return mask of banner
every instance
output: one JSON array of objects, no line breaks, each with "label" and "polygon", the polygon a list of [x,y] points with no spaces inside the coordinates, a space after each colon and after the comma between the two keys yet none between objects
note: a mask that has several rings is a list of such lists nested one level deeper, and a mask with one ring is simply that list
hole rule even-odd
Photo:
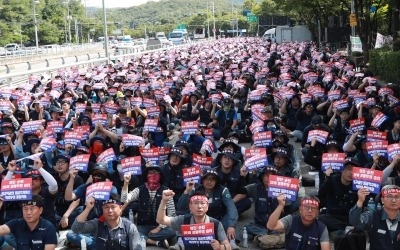
[{"label": "banner", "polygon": [[201,147],[200,152],[206,151],[210,153],[213,153],[215,149],[213,142],[209,139],[206,139],[203,143]]},{"label": "banner", "polygon": [[12,201],[31,200],[32,198],[32,179],[30,178],[18,178],[20,179],[4,180],[3,178],[1,185],[1,195],[3,199],[3,201]]},{"label": "banner", "polygon": [[15,161],[15,162],[19,162],[25,159],[30,159],[34,161],[34,160],[39,159],[42,155],[43,153],[41,152],[39,153],[38,153],[31,155],[21,158],[20,158],[16,160]]},{"label": "banner", "polygon": [[157,148],[143,149],[145,148],[139,148],[140,153],[142,157],[143,157],[147,164],[148,163],[154,164],[158,165],[159,161],[159,149]]},{"label": "banner", "polygon": [[396,155],[400,155],[400,143],[394,143],[396,144],[392,144],[388,145],[387,150],[388,156],[388,160],[391,161],[392,161],[394,156]]},{"label": "banner", "polygon": [[267,155],[265,154],[260,154],[249,158],[247,160],[247,157],[244,164],[246,167],[247,171],[251,171],[256,170],[263,167],[268,166],[268,162]]},{"label": "banner", "polygon": [[365,118],[357,118],[359,119],[354,119],[349,121],[350,127],[350,129],[351,133],[362,132],[365,128]]},{"label": "banner", "polygon": [[254,133],[253,137],[254,145],[257,147],[261,147],[272,146],[272,132],[270,131],[266,131],[262,132],[258,132]]},{"label": "banner", "polygon": [[204,223],[200,224],[197,224],[181,225],[181,229],[182,237],[184,244],[185,248],[189,249],[192,247],[190,246],[196,247],[199,245],[203,245],[204,247],[205,248],[210,246],[212,240],[215,239],[214,224],[215,223]]},{"label": "banner", "polygon": [[339,90],[330,90],[332,91],[328,91],[328,98],[332,101],[340,99],[341,95],[341,91]]},{"label": "banner", "polygon": [[367,188],[371,193],[378,194],[380,193],[380,187],[382,182],[382,178],[383,172],[378,170],[374,170],[365,168],[353,167],[352,174],[353,172],[353,188],[354,190],[358,190],[361,188]]},{"label": "banner", "polygon": [[181,132],[186,135],[196,134],[195,133],[199,130],[199,122],[197,121],[182,121],[181,124]]},{"label": "banner", "polygon": [[7,114],[11,111],[12,113],[10,102],[8,101],[0,101],[0,110],[3,114]]},{"label": "banner", "polygon": [[42,139],[41,140],[39,146],[43,151],[50,151],[55,147],[56,143],[56,139],[51,137],[47,137]]},{"label": "banner", "polygon": [[158,119],[147,119],[149,118],[145,119],[145,121],[144,125],[143,130],[151,132],[157,132]]},{"label": "banner", "polygon": [[141,163],[141,156],[136,156],[132,157],[129,157],[121,159],[121,163],[122,171],[123,174],[128,173],[132,175],[140,175],[142,174]]},{"label": "banner", "polygon": [[212,167],[213,165],[213,158],[211,157],[204,156],[197,154],[193,153],[193,166],[198,166],[203,169],[207,167]]},{"label": "banner", "polygon": [[154,107],[157,106],[155,100],[153,99],[144,98],[143,101],[143,106],[146,108]]},{"label": "banner", "polygon": [[113,187],[112,184],[113,183],[108,181],[106,182],[100,182],[94,183],[87,187],[86,192],[86,199],[93,196],[95,200],[108,200],[110,196],[111,191]]},{"label": "banner", "polygon": [[315,139],[322,144],[326,144],[326,143],[328,136],[329,133],[327,131],[319,130],[310,130],[308,134],[307,142],[311,142],[313,138],[317,138]]},{"label": "banner", "polygon": [[82,138],[83,140],[88,139],[90,132],[90,126],[88,125],[83,125],[79,126],[74,126],[73,129],[74,132],[80,133],[82,134]]},{"label": "banner", "polygon": [[372,142],[366,142],[366,147],[369,155],[372,157],[377,154],[377,155],[387,157],[387,153],[388,141],[376,141]]},{"label": "banner", "polygon": [[69,169],[73,168],[73,167],[77,169],[78,171],[87,172],[88,168],[89,158],[90,160],[90,154],[80,154],[82,155],[77,155],[71,158],[70,161],[69,165]]},{"label": "banner", "polygon": [[92,122],[92,126],[95,127],[97,123],[98,123],[102,124],[105,128],[108,124],[108,121],[107,114],[92,114],[91,118]]},{"label": "banner", "polygon": [[51,128],[54,133],[62,133],[63,131],[63,121],[51,121],[47,122],[47,128]]},{"label": "banner", "polygon": [[117,114],[119,107],[117,104],[113,103],[105,103],[104,106],[105,110],[107,114]]},{"label": "banner", "polygon": [[108,163],[110,161],[116,160],[116,157],[113,148],[110,148],[104,151],[97,157],[96,162],[98,163],[102,162],[103,163]]},{"label": "banner", "polygon": [[122,142],[124,143],[125,147],[134,146],[140,146],[144,145],[145,141],[142,137],[130,134],[122,134]]},{"label": "banner", "polygon": [[168,156],[171,150],[171,148],[167,147],[159,147],[159,160],[162,161],[166,161],[168,158]]},{"label": "banner", "polygon": [[321,168],[324,173],[328,168],[329,168],[333,170],[343,171],[344,165],[343,165],[345,158],[345,153],[323,153],[322,158],[322,163]]},{"label": "banner", "polygon": [[299,179],[292,178],[288,177],[273,175],[269,175],[268,193],[268,197],[278,197],[281,193],[285,194],[286,198],[287,198],[292,201],[296,201],[298,192],[299,184]]},{"label": "banner", "polygon": [[333,104],[333,108],[337,109],[338,110],[346,109],[350,108],[350,106],[347,100],[348,99],[343,99],[341,100],[335,101]]},{"label": "banner", "polygon": [[388,117],[381,112],[379,112],[372,121],[371,123],[371,127],[372,126],[376,128],[380,128],[378,127],[380,126],[386,121]]},{"label": "banner", "polygon": [[201,176],[201,167],[199,166],[192,166],[194,167],[184,168],[182,169],[183,179],[183,183],[185,187],[186,185],[186,183],[190,181],[192,181],[197,184],[201,183],[200,182]]},{"label": "banner", "polygon": [[266,155],[267,153],[266,148],[246,148],[245,151],[245,159],[248,159],[254,156],[259,155]]},{"label": "banner", "polygon": [[160,115],[160,108],[157,106],[152,107],[146,108],[148,118],[149,117],[157,117],[155,116],[159,117]]},{"label": "banner", "polygon": [[367,130],[367,141],[382,141],[387,140],[387,132],[384,132],[372,130]]},{"label": "banner", "polygon": [[130,102],[131,106],[133,107],[137,106],[135,107],[141,107],[143,102],[142,98],[140,97],[131,97]]},{"label": "banner", "polygon": [[32,121],[24,122],[21,127],[24,131],[24,134],[28,134],[35,133],[39,130],[39,127],[43,125],[44,120],[34,120],[36,121]]},{"label": "banner", "polygon": [[65,133],[64,140],[64,144],[70,144],[74,146],[78,146],[82,143],[81,142],[83,135],[81,133],[73,131],[66,131]]}]

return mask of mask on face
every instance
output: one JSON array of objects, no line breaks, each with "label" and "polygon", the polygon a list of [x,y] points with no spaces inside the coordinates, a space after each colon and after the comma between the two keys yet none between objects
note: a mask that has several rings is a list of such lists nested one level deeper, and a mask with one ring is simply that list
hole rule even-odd
[{"label": "mask on face", "polygon": [[230,108],[230,104],[229,106],[225,106],[224,104],[223,109],[225,112],[229,111],[231,107]]},{"label": "mask on face", "polygon": [[95,154],[99,154],[103,152],[104,151],[103,148],[104,148],[102,143],[100,142],[94,142],[93,145],[93,153]]},{"label": "mask on face", "polygon": [[275,125],[268,125],[267,128],[268,131],[275,132],[277,128],[276,127]]},{"label": "mask on face", "polygon": [[239,99],[235,99],[232,101],[236,104],[240,103],[240,100]]},{"label": "mask on face", "polygon": [[155,191],[156,190],[160,187],[160,183],[161,177],[160,173],[156,172],[154,173],[149,173],[147,176],[147,180],[146,184],[147,188],[151,191]]}]

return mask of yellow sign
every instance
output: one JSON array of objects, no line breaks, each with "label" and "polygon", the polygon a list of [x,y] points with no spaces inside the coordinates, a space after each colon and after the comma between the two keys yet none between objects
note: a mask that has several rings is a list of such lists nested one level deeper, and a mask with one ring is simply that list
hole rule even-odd
[{"label": "yellow sign", "polygon": [[357,26],[357,21],[356,16],[354,13],[349,15],[350,25],[352,27]]}]

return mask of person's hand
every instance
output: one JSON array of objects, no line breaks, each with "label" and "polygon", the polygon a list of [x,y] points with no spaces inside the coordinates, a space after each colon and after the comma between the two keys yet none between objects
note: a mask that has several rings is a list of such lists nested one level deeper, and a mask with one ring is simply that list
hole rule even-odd
[{"label": "person's hand", "polygon": [[364,202],[366,198],[366,196],[370,194],[370,191],[366,188],[360,188],[357,193],[358,195],[358,200],[360,203],[364,203]]},{"label": "person's hand", "polygon": [[119,151],[122,152],[125,150],[125,146],[123,142],[121,142],[119,147]]},{"label": "person's hand", "polygon": [[212,106],[213,104],[213,108],[216,108],[217,107],[217,103],[215,102],[213,102]]},{"label": "person's hand", "polygon": [[207,128],[212,128],[213,124],[211,121],[207,126]]},{"label": "person's hand", "polygon": [[378,165],[379,161],[379,155],[378,154],[374,154],[373,157],[373,163],[374,165]]},{"label": "person's hand", "polygon": [[41,104],[39,107],[39,113],[43,113],[44,109],[44,108]]},{"label": "person's hand", "polygon": [[174,197],[175,193],[171,190],[164,190],[162,196],[162,200],[163,200],[167,202],[169,200]]},{"label": "person's hand", "polygon": [[18,132],[18,136],[22,136],[20,137],[22,138],[24,134],[24,129],[22,128],[20,128]]},{"label": "person's hand", "polygon": [[200,105],[201,104],[201,100],[198,100],[197,103],[197,105]]},{"label": "person's hand", "polygon": [[315,138],[312,138],[311,142],[311,146],[315,146],[317,142],[317,138],[313,137]]},{"label": "person's hand", "polygon": [[131,179],[131,174],[129,173],[125,173],[124,176],[124,181],[125,183],[129,183]]},{"label": "person's hand", "polygon": [[333,172],[332,167],[331,169],[330,167],[326,169],[325,174],[327,177],[331,175]]},{"label": "person's hand", "polygon": [[148,233],[153,234],[157,234],[161,229],[162,228],[157,226],[157,227],[153,229]]},{"label": "person's hand", "polygon": [[68,217],[67,216],[63,216],[60,221],[60,224],[61,228],[65,228],[68,227]]},{"label": "person's hand", "polygon": [[90,209],[89,210],[93,209],[93,208],[95,204],[95,200],[93,196],[92,196],[88,198],[87,197],[86,204],[86,209]]},{"label": "person's hand", "polygon": [[194,187],[194,183],[195,185],[194,181],[188,181],[186,184],[185,192],[189,193]]},{"label": "person's hand", "polygon": [[281,193],[277,198],[279,205],[280,206],[285,206],[286,196],[286,195]]},{"label": "person's hand", "polygon": [[200,130],[197,130],[195,133],[196,136],[201,137],[202,135]]},{"label": "person's hand", "polygon": [[72,144],[67,143],[65,146],[65,150],[66,154],[70,154],[69,153],[72,149],[73,145],[72,147]]},{"label": "person's hand", "polygon": [[77,169],[74,167],[72,167],[69,172],[70,177],[71,179],[75,179],[75,178],[78,173],[78,169]]},{"label": "person's hand", "polygon": [[43,167],[43,163],[40,158],[38,158],[34,160],[34,166],[33,164],[34,169],[38,169],[37,170]]},{"label": "person's hand", "polygon": [[211,246],[213,250],[219,250],[221,249],[221,245],[218,240],[214,239],[212,239],[211,242]]},{"label": "person's hand", "polygon": [[394,164],[398,164],[400,161],[400,155],[399,154],[395,154],[393,157],[392,163],[393,162]]},{"label": "person's hand", "polygon": [[12,172],[16,172],[15,171],[17,167],[16,162],[17,161],[13,160],[9,162],[7,167],[8,171]]},{"label": "person's hand", "polygon": [[236,237],[235,228],[233,227],[228,227],[226,233],[226,234],[228,238],[228,240],[234,240]]}]

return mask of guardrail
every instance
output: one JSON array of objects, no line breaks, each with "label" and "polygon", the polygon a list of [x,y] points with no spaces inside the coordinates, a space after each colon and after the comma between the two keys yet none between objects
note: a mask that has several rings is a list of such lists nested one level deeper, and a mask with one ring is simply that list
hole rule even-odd
[{"label": "guardrail", "polygon": [[[107,59],[102,51],[95,54],[89,54],[70,57],[63,57],[48,59],[46,59],[43,61],[33,63],[29,61],[25,63],[26,68],[19,68],[19,72],[13,72],[15,68],[12,68],[10,64],[0,65],[0,67],[5,67],[5,73],[3,74],[0,73],[0,82],[5,80],[5,83],[3,85],[10,87],[14,77],[20,77],[27,76],[38,73],[45,73],[51,76],[59,69],[63,68],[67,68],[75,66],[82,66],[94,64],[105,63],[109,62],[111,60],[129,60],[137,56],[141,55],[160,51],[164,51],[168,49],[180,47],[186,47],[203,41],[199,41],[186,44],[167,47],[158,45],[155,45],[151,48],[158,47],[162,47],[160,48],[142,51],[141,46],[123,49],[122,53],[111,55]],[[25,83],[28,79],[24,79],[19,81],[20,84]],[[14,82],[13,81],[13,86],[19,85]],[[152,47],[147,46],[147,50]],[[58,65],[50,66],[53,64],[57,64]]]}]

